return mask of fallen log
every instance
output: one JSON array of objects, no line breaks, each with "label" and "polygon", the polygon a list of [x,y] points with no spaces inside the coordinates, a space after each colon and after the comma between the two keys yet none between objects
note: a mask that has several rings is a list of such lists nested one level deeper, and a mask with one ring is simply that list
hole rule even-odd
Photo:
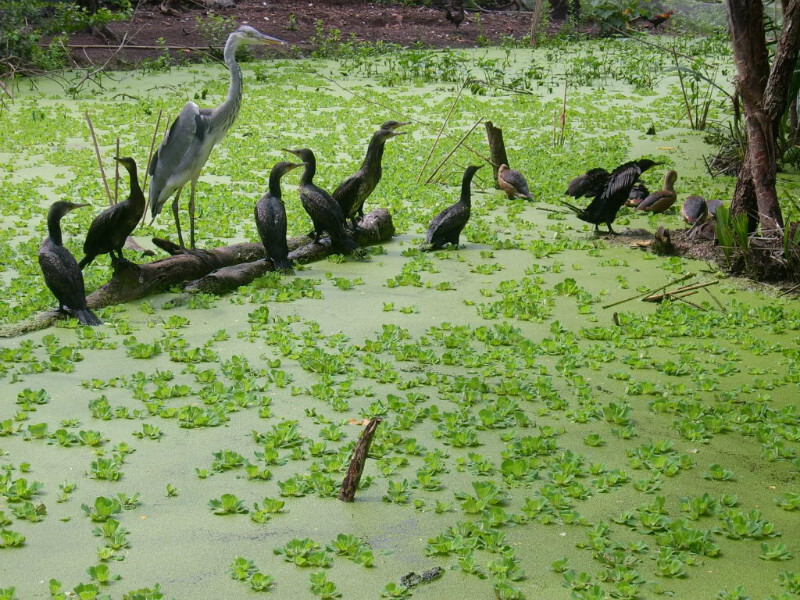
[{"label": "fallen log", "polygon": [[[227,293],[249,283],[266,273],[275,270],[270,260],[256,260],[221,268],[187,284],[183,290],[194,293],[199,292],[218,295]],[[360,246],[364,246],[390,240],[395,231],[389,212],[384,209],[378,209],[364,216],[359,224],[359,228],[354,234],[354,238]],[[307,243],[296,248],[290,252],[289,258],[295,262],[304,263],[315,261],[332,253],[330,238],[321,238],[319,244]]]},{"label": "fallen log", "polygon": [[[259,243],[244,243],[204,250],[175,251],[176,245],[162,240],[160,244],[169,248],[174,254],[166,258],[140,265],[118,261],[111,280],[87,296],[87,305],[92,310],[137,300],[198,280],[217,270],[246,263],[261,262],[266,266],[264,246]],[[362,219],[356,239],[361,246],[388,241],[394,233],[394,226],[389,212],[385,209],[376,209]],[[318,244],[313,244],[308,236],[298,236],[288,240],[292,258],[299,262],[310,262],[323,259],[332,253],[329,238],[322,238]],[[0,338],[13,337],[47,328],[66,316],[57,311],[51,310],[30,317],[23,321],[0,328]],[[267,269],[247,280],[243,273],[249,272],[252,276],[262,265],[256,265],[242,269],[243,274],[238,276],[240,283],[235,284],[237,275],[223,275],[221,289],[227,286],[227,291],[248,283],[273,266],[270,261]],[[204,291],[201,284],[197,284],[192,291]]]}]

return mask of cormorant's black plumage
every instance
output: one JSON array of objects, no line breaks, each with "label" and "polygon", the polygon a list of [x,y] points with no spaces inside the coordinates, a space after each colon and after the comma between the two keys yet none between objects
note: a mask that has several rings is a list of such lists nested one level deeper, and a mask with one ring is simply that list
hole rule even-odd
[{"label": "cormorant's black plumage", "polygon": [[62,236],[60,224],[61,218],[69,211],[87,205],[61,201],[57,201],[50,207],[47,220],[48,226],[48,235],[42,242],[38,251],[38,261],[46,283],[48,287],[59,302],[59,311],[66,313],[66,309],[70,309],[79,321],[85,325],[102,325],[101,320],[88,309],[86,299],[84,282],[81,271],[74,257],[62,243]]},{"label": "cormorant's black plumage", "polygon": [[463,174],[461,188],[461,193],[459,201],[439,213],[429,224],[423,250],[432,250],[442,247],[448,243],[458,246],[460,234],[469,220],[471,211],[471,192],[470,187],[473,176],[480,166],[468,166]]},{"label": "cormorant's black plumage", "polygon": [[312,150],[305,148],[296,150],[285,150],[297,156],[303,160],[305,167],[300,181],[299,190],[302,205],[311,218],[314,227],[313,236],[314,242],[317,243],[323,231],[327,231],[330,237],[333,248],[338,252],[349,255],[359,247],[345,230],[345,218],[340,206],[329,193],[314,184],[313,180],[316,170],[316,160]]},{"label": "cormorant's black plumage", "polygon": [[580,208],[564,201],[560,201],[577,214],[578,218],[595,225],[595,231],[599,233],[599,223],[605,223],[610,233],[614,233],[611,225],[616,217],[618,211],[628,199],[630,191],[642,173],[658,163],[649,159],[641,159],[624,163],[610,173],[600,168],[592,169],[585,174],[574,179],[569,183],[565,194],[578,198],[584,196],[593,197],[592,202],[585,208]]},{"label": "cormorant's black plumage", "polygon": [[126,240],[136,227],[143,215],[145,207],[145,198],[138,182],[137,167],[135,160],[129,157],[115,158],[128,172],[130,179],[130,192],[127,199],[108,208],[95,217],[90,227],[83,246],[84,256],[78,264],[81,269],[91,263],[96,256],[107,253],[111,255],[112,263],[117,259],[128,262],[124,257],[122,251]]},{"label": "cormorant's black plumage", "polygon": [[363,207],[365,201],[375,189],[382,176],[382,168],[381,163],[386,141],[392,137],[404,134],[395,130],[398,127],[408,123],[387,121],[374,133],[368,146],[366,155],[360,169],[343,181],[333,192],[332,196],[339,205],[346,219],[350,218],[354,229],[356,225],[356,215],[361,219],[364,214]]},{"label": "cormorant's black plumage", "polygon": [[256,204],[254,211],[257,228],[260,237],[269,258],[273,263],[275,269],[286,271],[292,269],[292,263],[288,257],[288,247],[286,238],[287,228],[287,220],[284,203],[281,198],[281,190],[280,181],[282,176],[291,170],[305,165],[288,162],[279,162],[272,167],[269,179],[269,191],[262,196]]}]

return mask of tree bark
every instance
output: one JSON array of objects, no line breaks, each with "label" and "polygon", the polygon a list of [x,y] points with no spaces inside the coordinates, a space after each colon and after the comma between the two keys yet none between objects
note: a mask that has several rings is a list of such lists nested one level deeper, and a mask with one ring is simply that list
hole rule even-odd
[{"label": "tree bark", "polygon": [[[190,250],[186,253],[178,252],[172,256],[142,265],[122,263],[114,272],[110,281],[87,296],[88,307],[92,310],[112,305],[138,300],[148,296],[166,291],[185,282],[198,280],[219,269],[256,262],[265,263],[266,252],[261,243],[244,243],[207,250]],[[376,209],[364,217],[354,239],[361,245],[374,244],[390,240],[394,233],[394,228],[390,213],[385,209]],[[312,262],[332,254],[330,238],[321,238],[319,244],[311,243],[307,235],[289,239],[290,257],[299,262]],[[65,316],[55,311],[46,311],[21,322],[0,328],[0,338],[17,336],[49,327]],[[219,292],[214,292],[210,285],[207,289],[215,293],[223,293],[248,283],[268,270],[272,270],[271,261],[268,267],[264,264],[242,269],[242,273],[237,276],[224,278],[226,285],[218,286]],[[198,284],[193,291],[205,291],[202,285]]]},{"label": "tree bark", "polygon": [[775,188],[777,139],[781,119],[787,107],[787,91],[800,47],[800,0],[785,0],[783,25],[771,71],[763,23],[763,0],[726,0],[735,62],[738,75],[737,90],[743,100],[748,146],[743,165],[738,177],[732,207],[734,214],[748,214],[751,230],[755,229],[756,214],[763,235],[771,235],[782,230],[783,219]]}]

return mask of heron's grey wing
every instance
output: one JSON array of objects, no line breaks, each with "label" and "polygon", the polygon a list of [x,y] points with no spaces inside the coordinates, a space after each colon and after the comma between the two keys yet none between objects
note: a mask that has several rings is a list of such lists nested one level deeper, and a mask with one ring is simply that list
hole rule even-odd
[{"label": "heron's grey wing", "polygon": [[[174,174],[183,160],[186,153],[198,136],[198,124],[202,124],[199,107],[193,102],[189,100],[185,105],[165,135],[158,149],[151,160],[148,171],[151,177],[150,190],[151,205],[156,200],[166,200],[161,196],[168,179]],[[204,126],[200,131],[200,136],[204,134]]]}]

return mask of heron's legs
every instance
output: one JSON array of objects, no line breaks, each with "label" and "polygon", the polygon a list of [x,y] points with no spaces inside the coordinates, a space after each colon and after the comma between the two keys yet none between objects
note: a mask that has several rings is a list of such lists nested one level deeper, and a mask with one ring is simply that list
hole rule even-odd
[{"label": "heron's legs", "polygon": [[182,191],[182,187],[178,189],[174,199],[172,203],[172,210],[176,225],[177,232],[180,246],[184,253],[186,252],[186,248],[183,240],[179,217],[179,199]]},{"label": "heron's legs", "polygon": [[190,226],[190,245],[191,249],[195,249],[195,194],[197,179],[192,179],[191,183],[190,194],[189,208]]}]

